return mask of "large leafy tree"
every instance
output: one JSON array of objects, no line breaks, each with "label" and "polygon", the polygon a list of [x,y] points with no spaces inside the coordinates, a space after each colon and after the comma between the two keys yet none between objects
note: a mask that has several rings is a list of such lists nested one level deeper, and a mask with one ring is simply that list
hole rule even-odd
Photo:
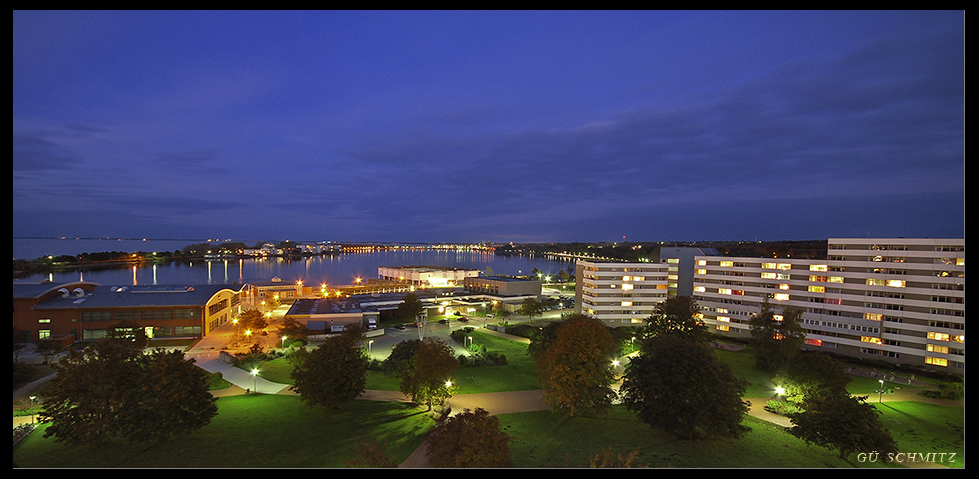
[{"label": "large leafy tree", "polygon": [[685,296],[674,296],[658,303],[650,316],[646,318],[645,336],[649,337],[666,334],[673,335],[685,340],[701,343],[708,343],[711,339],[710,333],[701,320],[701,308],[692,298]]},{"label": "large leafy tree", "polygon": [[528,353],[532,358],[537,359],[557,337],[558,332],[563,323],[557,321],[549,323],[535,331],[531,338],[528,347]]},{"label": "large leafy tree", "polygon": [[802,351],[793,358],[776,374],[774,381],[776,385],[785,389],[785,396],[790,401],[801,404],[811,397],[818,395],[847,394],[847,386],[851,379],[839,362],[831,357],[823,353]]},{"label": "large leafy tree", "polygon": [[509,444],[513,439],[500,428],[499,419],[480,408],[473,411],[467,409],[440,422],[428,439],[427,452],[431,464],[436,467],[462,468],[466,467],[483,468],[495,468],[508,467],[510,463]]},{"label": "large leafy tree", "polygon": [[568,318],[561,324],[556,337],[538,357],[536,364],[538,380],[542,387],[544,401],[555,411],[560,411],[572,417],[584,411],[595,411],[600,412],[610,406],[616,395],[611,387],[615,380],[612,365],[617,349],[613,338],[607,327],[598,320],[584,315],[576,315]]},{"label": "large leafy tree", "polygon": [[194,365],[192,360],[184,360],[181,353],[158,350],[145,356],[130,340],[106,338],[83,351],[73,350],[54,367],[57,374],[44,394],[45,409],[40,413],[41,419],[50,423],[44,437],[54,437],[57,442],[98,446],[118,435],[132,442],[159,441],[167,440],[203,427],[216,413],[215,399],[209,392],[205,373]]},{"label": "large leafy tree", "polygon": [[185,360],[181,351],[157,349],[151,353],[139,356],[137,362],[144,373],[140,377],[139,401],[124,409],[126,413],[120,428],[123,435],[133,442],[168,441],[183,436],[206,425],[217,413],[216,399],[209,391],[209,380],[206,372],[195,365],[193,359]]},{"label": "large leafy tree", "polygon": [[866,403],[866,396],[851,396],[847,394],[812,395],[803,403],[804,411],[789,416],[794,426],[789,432],[809,443],[815,444],[839,451],[839,458],[844,459],[851,453],[861,451],[875,451],[882,455],[897,452],[897,445],[890,433],[883,425],[879,418],[880,412],[871,404]]},{"label": "large leafy tree", "polygon": [[542,315],[545,306],[536,298],[532,297],[523,300],[520,307],[517,312],[521,315],[525,316],[531,319]]},{"label": "large leafy tree", "polygon": [[806,331],[801,324],[802,310],[796,307],[790,306],[783,308],[781,314],[776,314],[766,298],[759,312],[750,318],[750,336],[749,343],[754,354],[756,366],[768,372],[775,373],[792,360],[799,352],[805,340]]},{"label": "large leafy tree", "polygon": [[400,390],[416,404],[426,405],[429,410],[442,403],[452,395],[452,383],[459,365],[450,346],[443,341],[432,338],[418,342],[412,362],[400,370]]},{"label": "large leafy tree", "polygon": [[301,397],[302,401],[330,408],[338,408],[357,398],[365,390],[367,369],[369,360],[363,349],[358,344],[362,337],[361,330],[352,327],[336,337],[329,339],[311,352],[299,366],[295,367],[291,373],[294,383],[292,387]]},{"label": "large leafy tree", "polygon": [[636,413],[640,420],[654,428],[664,430],[682,439],[694,439],[742,435],[748,429],[740,423],[750,404],[742,399],[748,383],[735,376],[729,366],[717,359],[709,345],[684,339],[676,335],[662,334],[646,340],[639,355],[633,358],[627,368],[620,392],[627,409]]}]

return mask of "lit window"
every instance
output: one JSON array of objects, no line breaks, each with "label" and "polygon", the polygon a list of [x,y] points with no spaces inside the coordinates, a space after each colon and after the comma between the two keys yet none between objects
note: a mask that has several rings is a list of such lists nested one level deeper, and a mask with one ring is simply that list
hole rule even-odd
[{"label": "lit window", "polygon": [[776,279],[776,273],[772,272],[764,272],[762,273],[761,274],[761,278],[764,279]]},{"label": "lit window", "polygon": [[699,266],[703,266],[707,265],[707,261],[705,260],[697,260],[696,264]]},{"label": "lit window", "polygon": [[730,322],[730,317],[724,316],[719,316],[715,319],[719,322]]},{"label": "lit window", "polygon": [[785,263],[781,263],[777,264],[777,269],[784,270],[790,270],[791,268],[791,264]]},{"label": "lit window", "polygon": [[926,348],[927,351],[947,354],[949,351],[949,347],[936,345],[928,344]]},{"label": "lit window", "polygon": [[825,287],[823,286],[809,286],[808,289],[809,292],[821,293],[825,293]]},{"label": "lit window", "polygon": [[762,263],[762,266],[760,266],[764,269],[774,269],[776,268],[776,264],[774,263]]},{"label": "lit window", "polygon": [[634,304],[633,303],[632,301],[622,301],[621,304],[621,306],[626,307],[630,307]]},{"label": "lit window", "polygon": [[926,356],[925,360],[926,364],[935,365],[940,366],[947,367],[948,363],[948,359],[940,358],[928,357]]},{"label": "lit window", "polygon": [[789,294],[783,293],[778,293],[774,295],[774,299],[778,301],[784,301],[789,300],[790,296]]},{"label": "lit window", "polygon": [[823,272],[828,271],[828,269],[827,265],[810,265],[809,271],[819,272]]},{"label": "lit window", "polygon": [[694,292],[702,293],[706,292],[706,288],[703,286],[697,286],[695,287],[694,288]]},{"label": "lit window", "polygon": [[950,335],[946,333],[928,332],[927,337],[928,339],[944,341],[950,341]]},{"label": "lit window", "polygon": [[718,291],[719,294],[723,294],[728,295],[732,294],[732,290],[728,288],[719,288]]},{"label": "lit window", "polygon": [[806,344],[816,346],[822,346],[822,340],[818,339],[806,339],[805,342]]},{"label": "lit window", "polygon": [[721,267],[732,267],[733,265],[733,261],[721,261],[720,264]]},{"label": "lit window", "polygon": [[718,324],[717,326],[716,324],[716,329],[719,331],[729,332],[730,331],[730,327],[727,325]]},{"label": "lit window", "polygon": [[635,287],[633,285],[626,283],[628,284],[623,284],[622,287],[623,290],[631,290]]},{"label": "lit window", "polygon": [[906,286],[906,281],[902,280],[887,280],[885,285],[892,287],[897,287],[902,288]]},{"label": "lit window", "polygon": [[862,336],[861,338],[861,342],[865,342],[870,343],[881,345],[882,343],[881,339],[876,337],[872,337]]},{"label": "lit window", "polygon": [[791,287],[787,284],[780,284],[779,287],[780,290],[789,290],[790,288]]},{"label": "lit window", "polygon": [[828,277],[828,282],[837,283],[844,283],[844,279],[843,277],[835,276],[832,276]]},{"label": "lit window", "polygon": [[705,269],[697,269],[696,272],[697,274],[701,274],[702,275],[707,273],[707,270]]},{"label": "lit window", "polygon": [[882,321],[883,315],[884,314],[876,313],[865,313],[864,315],[864,319],[868,320],[877,321]]}]

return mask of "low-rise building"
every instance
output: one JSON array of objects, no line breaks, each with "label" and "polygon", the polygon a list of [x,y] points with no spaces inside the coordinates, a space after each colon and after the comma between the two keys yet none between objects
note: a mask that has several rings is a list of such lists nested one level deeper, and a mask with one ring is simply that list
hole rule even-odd
[{"label": "low-rise building", "polygon": [[69,336],[73,340],[97,340],[106,335],[109,328],[123,321],[132,321],[143,327],[149,338],[200,337],[228,322],[240,312],[240,285],[191,285],[107,286],[80,281],[61,284],[52,283],[14,284],[13,313],[14,334],[17,341],[24,342]]}]

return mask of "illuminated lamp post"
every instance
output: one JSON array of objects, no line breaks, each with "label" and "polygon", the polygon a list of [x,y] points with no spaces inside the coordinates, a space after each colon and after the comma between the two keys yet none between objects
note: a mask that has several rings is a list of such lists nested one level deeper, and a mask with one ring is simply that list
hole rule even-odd
[{"label": "illuminated lamp post", "polygon": [[883,402],[882,401],[882,395],[884,388],[884,380],[882,379],[879,380],[880,385],[879,394],[879,403]]},{"label": "illuminated lamp post", "polygon": [[257,368],[253,368],[250,373],[253,377],[253,391],[257,393],[257,375],[259,371]]}]

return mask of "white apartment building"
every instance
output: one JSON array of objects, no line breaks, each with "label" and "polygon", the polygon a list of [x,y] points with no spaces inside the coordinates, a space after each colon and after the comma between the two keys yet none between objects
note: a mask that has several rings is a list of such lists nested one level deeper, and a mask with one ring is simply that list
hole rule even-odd
[{"label": "white apartment building", "polygon": [[704,321],[716,334],[747,338],[750,315],[757,313],[767,297],[777,313],[782,306],[791,305],[803,309],[803,326],[808,330],[805,347],[855,357],[877,359],[964,374],[965,302],[965,262],[964,239],[934,239],[876,238],[844,239],[830,238],[826,260],[695,256],[693,296],[703,309]]},{"label": "white apartment building", "polygon": [[651,263],[578,261],[576,265],[576,292],[575,313],[588,315],[602,320],[609,326],[639,326],[643,324],[646,317],[650,316],[658,303],[667,298],[668,290],[668,267],[663,264]]}]

